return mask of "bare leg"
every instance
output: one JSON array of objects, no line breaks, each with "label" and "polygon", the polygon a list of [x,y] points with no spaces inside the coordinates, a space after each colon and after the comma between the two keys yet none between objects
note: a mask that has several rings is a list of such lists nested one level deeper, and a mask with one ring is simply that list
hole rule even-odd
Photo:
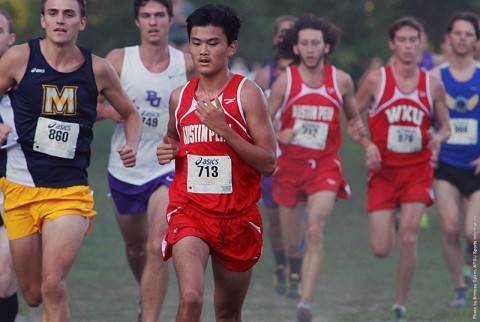
[{"label": "bare leg", "polygon": [[421,217],[425,210],[425,204],[417,202],[415,203],[406,203],[402,204],[401,209],[400,225],[398,234],[399,256],[399,262],[397,276],[397,281],[396,304],[405,306],[409,290],[411,286],[415,272],[417,263],[417,238],[420,227],[420,223]]},{"label": "bare leg", "polygon": [[147,251],[147,261],[143,272],[141,284],[142,322],[154,322],[158,321],[163,303],[168,289],[170,268],[168,262],[164,262],[162,258],[162,243],[168,227],[166,219],[166,210],[168,203],[168,188],[162,184],[150,197],[147,212],[149,230],[148,234]]},{"label": "bare leg", "polygon": [[214,301],[216,322],[241,322],[242,309],[251,279],[252,273],[252,269],[242,272],[229,271],[224,267],[214,258],[212,258],[212,265],[214,277],[215,288]]},{"label": "bare leg", "polygon": [[190,236],[182,239],[173,246],[173,260],[177,276],[180,293],[179,305],[176,317],[176,322],[197,322],[201,321],[201,315],[204,298],[205,276],[205,270],[210,254],[209,246],[202,240],[196,237]]},{"label": "bare leg", "polygon": [[324,230],[326,222],[334,207],[336,198],[336,192],[330,191],[322,191],[309,196],[308,201],[308,219],[306,231],[307,248],[303,259],[302,272],[302,287],[301,296],[302,300],[306,300],[312,303],[312,298],[316,288],[324,257]]},{"label": "bare leg", "polygon": [[459,191],[452,185],[448,182],[443,180],[434,180],[434,186],[438,211],[442,222],[442,242],[443,254],[451,275],[455,288],[467,287],[466,286],[462,273],[462,255],[460,239],[461,205],[461,197]]},{"label": "bare leg", "polygon": [[114,210],[118,226],[125,244],[125,251],[128,264],[138,284],[140,284],[142,273],[144,269],[146,261],[146,246],[148,229],[147,224],[147,217],[145,213],[131,214],[120,214],[114,204]]},{"label": "bare leg", "polygon": [[71,319],[67,299],[67,280],[68,274],[83,242],[85,230],[85,218],[78,215],[66,215],[44,223],[42,233],[43,256],[42,263],[42,284],[41,288],[44,307],[44,317],[43,322],[69,322]]}]

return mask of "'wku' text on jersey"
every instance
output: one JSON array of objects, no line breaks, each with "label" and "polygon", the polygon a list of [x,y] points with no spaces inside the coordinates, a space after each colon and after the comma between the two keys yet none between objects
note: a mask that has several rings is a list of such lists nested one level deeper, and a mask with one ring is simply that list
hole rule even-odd
[{"label": "'wku' text on jersey", "polygon": [[390,124],[393,124],[400,121],[405,122],[413,122],[416,126],[421,126],[423,119],[425,115],[425,112],[413,106],[407,105],[398,105],[400,106],[395,106],[391,108],[386,111],[386,115]]},{"label": "'wku' text on jersey", "polygon": [[53,115],[57,114],[70,115],[76,115],[77,109],[77,102],[76,95],[78,87],[76,86],[65,86],[59,91],[58,87],[54,85],[42,85],[43,89],[43,97],[42,114],[48,114]]},{"label": "'wku' text on jersey", "polygon": [[205,124],[195,124],[193,125],[188,125],[183,127],[183,134],[184,144],[189,144],[203,142],[225,142],[225,140],[216,133],[208,128]]},{"label": "'wku' text on jersey", "polygon": [[313,120],[318,121],[332,121],[334,114],[334,108],[329,106],[325,106],[303,105],[293,105],[292,116],[295,119]]}]

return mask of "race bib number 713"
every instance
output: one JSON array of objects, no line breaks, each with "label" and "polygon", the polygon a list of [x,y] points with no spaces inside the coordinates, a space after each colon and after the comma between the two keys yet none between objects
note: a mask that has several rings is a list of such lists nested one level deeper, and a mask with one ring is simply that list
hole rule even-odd
[{"label": "race bib number 713", "polygon": [[196,193],[228,194],[232,193],[232,168],[230,156],[210,156],[188,155],[187,192]]}]

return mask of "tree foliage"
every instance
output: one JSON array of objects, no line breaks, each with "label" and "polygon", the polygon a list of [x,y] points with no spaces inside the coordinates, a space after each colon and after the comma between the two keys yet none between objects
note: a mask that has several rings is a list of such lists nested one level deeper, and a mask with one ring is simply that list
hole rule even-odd
[{"label": "tree foliage", "polygon": [[[327,17],[342,29],[342,37],[339,45],[331,56],[334,63],[358,78],[370,57],[378,56],[386,60],[389,56],[387,31],[390,24],[397,18],[407,15],[419,18],[425,25],[426,30],[437,52],[449,17],[454,11],[465,11],[480,12],[480,1],[476,0],[308,0],[190,0],[196,7],[208,3],[222,3],[232,6],[238,11],[243,24],[239,39],[240,43],[238,55],[243,56],[250,65],[255,62],[266,63],[272,56],[271,39],[275,17],[285,14],[296,15],[307,12]],[[87,0],[87,30],[81,33],[79,40],[80,44],[90,48],[99,55],[103,56],[113,48],[138,43],[138,32],[133,20],[133,0]],[[9,11],[14,18],[18,41],[22,42],[34,37],[44,35],[39,22],[40,5],[38,0],[0,0],[0,8]]]}]

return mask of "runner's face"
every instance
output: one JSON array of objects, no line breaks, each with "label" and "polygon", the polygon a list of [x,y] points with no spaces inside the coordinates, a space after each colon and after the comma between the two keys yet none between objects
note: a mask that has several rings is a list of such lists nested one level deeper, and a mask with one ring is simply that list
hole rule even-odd
[{"label": "runner's face", "polygon": [[453,53],[457,55],[469,55],[474,53],[477,40],[475,30],[471,23],[467,21],[463,20],[456,20],[453,24],[451,32],[448,34],[450,46]]},{"label": "runner's face", "polygon": [[232,44],[228,45],[226,36],[221,27],[209,25],[207,26],[194,26],[190,33],[190,51],[194,65],[195,65],[199,73],[207,76],[214,74],[224,68],[228,68],[228,63],[229,57],[233,56],[236,51],[237,45],[237,41],[233,41]]},{"label": "runner's face", "polygon": [[86,18],[81,16],[80,6],[76,0],[49,0],[45,3],[44,14],[41,15],[41,24],[46,32],[47,38],[56,43],[62,44],[67,43],[75,43],[78,36],[79,31],[84,30],[86,23]]},{"label": "runner's face", "polygon": [[138,16],[136,20],[136,25],[139,27],[142,40],[151,43],[157,43],[163,41],[167,41],[170,26],[173,20],[168,14],[167,9],[164,5],[155,1],[149,1],[143,6],[139,8],[139,12]]},{"label": "runner's face", "polygon": [[314,29],[304,29],[299,31],[298,36],[298,41],[296,45],[294,45],[294,52],[300,56],[302,64],[309,68],[315,68],[323,61],[325,56],[330,51],[330,46],[324,42],[323,33],[322,31]]},{"label": "runner's face", "polygon": [[394,39],[389,44],[391,49],[396,57],[401,61],[407,63],[415,63],[416,65],[416,60],[421,49],[421,44],[419,32],[415,29],[408,26],[404,26],[396,31]]},{"label": "runner's face", "polygon": [[8,22],[6,17],[0,14],[0,57],[2,57],[9,47],[14,43],[15,39],[15,34],[11,33],[9,33],[9,29]]}]

